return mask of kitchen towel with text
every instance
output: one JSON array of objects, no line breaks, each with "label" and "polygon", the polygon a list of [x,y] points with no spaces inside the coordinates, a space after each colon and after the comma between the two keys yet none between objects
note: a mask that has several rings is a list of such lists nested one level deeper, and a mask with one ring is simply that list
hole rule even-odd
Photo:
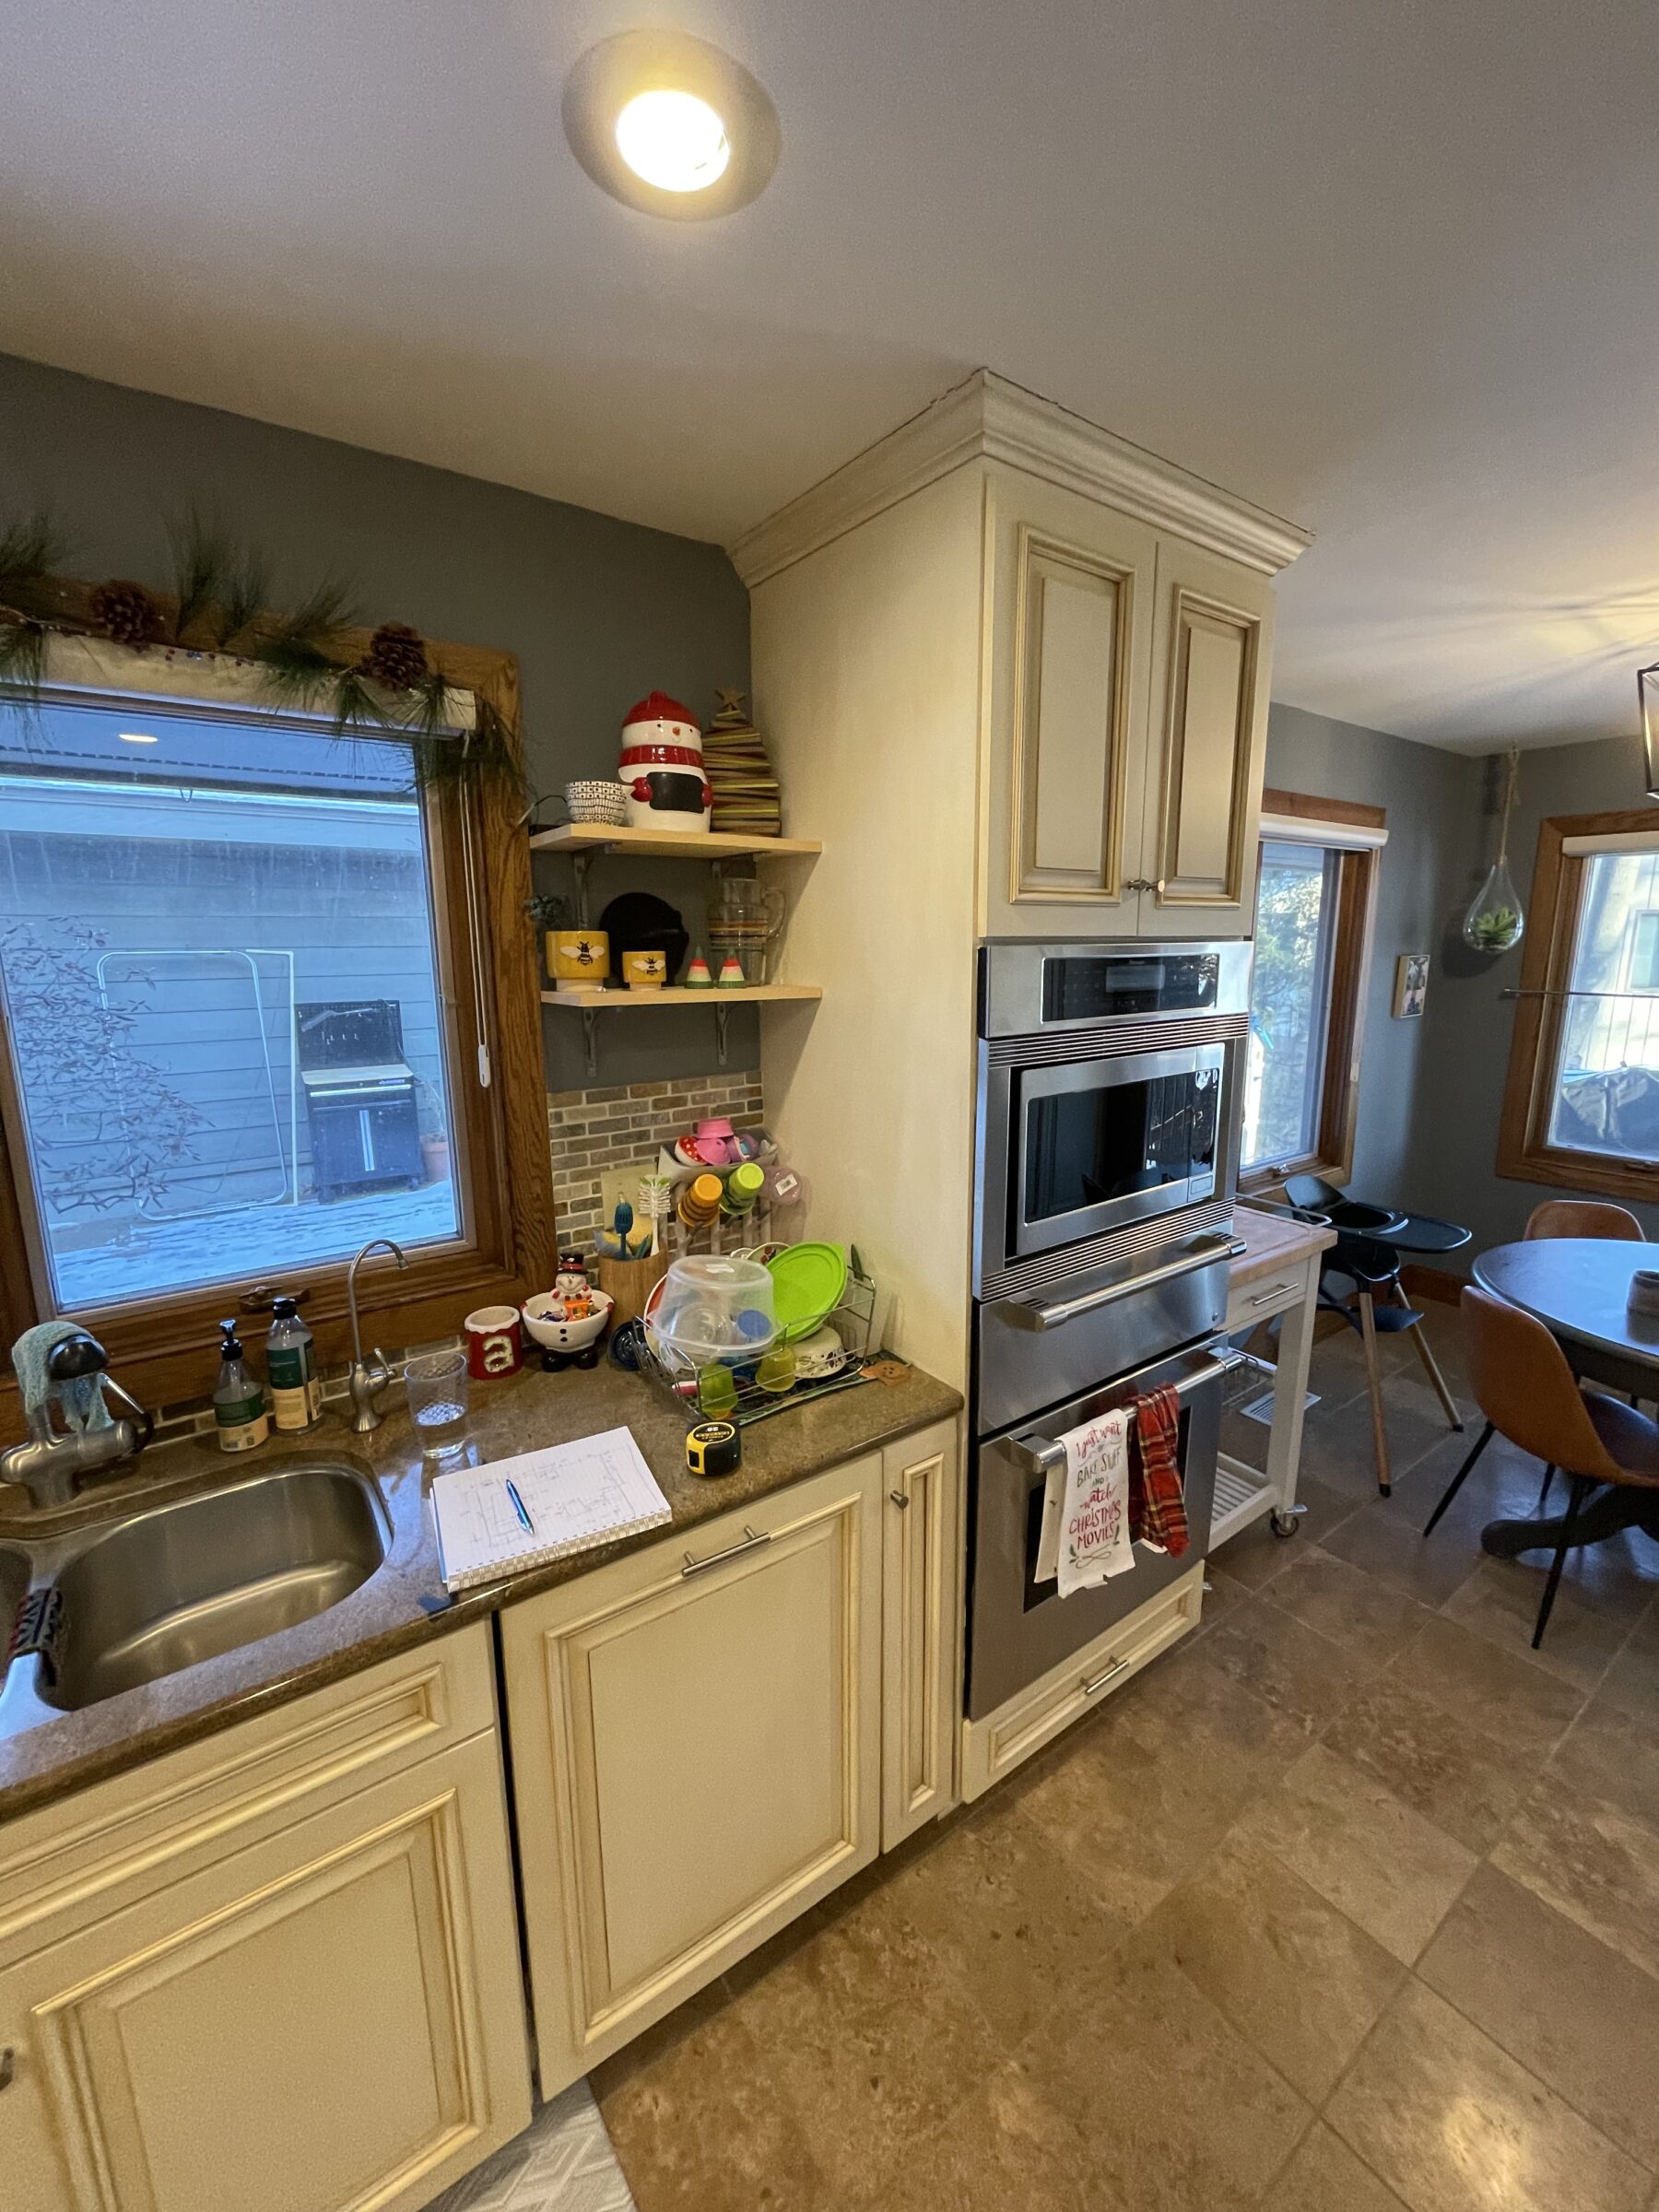
[{"label": "kitchen towel with text", "polygon": [[1065,1495],[1060,1520],[1057,1567],[1059,1594],[1063,1598],[1135,1567],[1129,1521],[1128,1408],[1113,1408],[1095,1420],[1070,1430],[1061,1440],[1065,1454]]},{"label": "kitchen towel with text", "polygon": [[1154,1549],[1179,1558],[1188,1547],[1190,1539],[1179,1460],[1180,1396],[1172,1386],[1163,1385],[1136,1398],[1133,1406],[1135,1438],[1130,1468],[1130,1525],[1133,1538]]}]

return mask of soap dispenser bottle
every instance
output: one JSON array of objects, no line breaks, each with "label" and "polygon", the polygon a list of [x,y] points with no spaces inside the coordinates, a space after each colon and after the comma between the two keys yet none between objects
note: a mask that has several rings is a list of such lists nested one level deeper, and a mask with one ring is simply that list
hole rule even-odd
[{"label": "soap dispenser bottle", "polygon": [[253,1450],[267,1441],[270,1424],[263,1387],[248,1367],[234,1319],[221,1322],[220,1367],[212,1398],[218,1447],[229,1453]]},{"label": "soap dispenser bottle", "polygon": [[311,1332],[300,1316],[295,1299],[281,1295],[272,1302],[273,1323],[267,1340],[267,1366],[275,1423],[280,1432],[304,1431],[321,1418],[322,1391],[315,1366],[314,1341]]}]

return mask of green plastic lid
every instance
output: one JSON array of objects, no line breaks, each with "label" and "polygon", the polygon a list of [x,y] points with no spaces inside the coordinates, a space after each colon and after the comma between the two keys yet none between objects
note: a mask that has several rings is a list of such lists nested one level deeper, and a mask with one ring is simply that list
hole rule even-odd
[{"label": "green plastic lid", "polygon": [[795,1342],[816,1332],[841,1301],[847,1281],[847,1259],[840,1247],[821,1242],[804,1242],[787,1246],[766,1264],[773,1282],[774,1312],[781,1334],[786,1342]]}]

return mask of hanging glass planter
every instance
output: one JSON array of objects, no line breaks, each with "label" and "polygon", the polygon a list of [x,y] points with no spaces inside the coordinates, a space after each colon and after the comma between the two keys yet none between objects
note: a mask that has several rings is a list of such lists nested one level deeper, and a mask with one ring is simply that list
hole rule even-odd
[{"label": "hanging glass planter", "polygon": [[1509,752],[1499,854],[1465,917],[1462,934],[1466,944],[1477,951],[1495,957],[1508,951],[1521,940],[1524,930],[1524,917],[1520,898],[1510,872],[1507,849],[1510,821],[1518,786],[1518,748]]}]

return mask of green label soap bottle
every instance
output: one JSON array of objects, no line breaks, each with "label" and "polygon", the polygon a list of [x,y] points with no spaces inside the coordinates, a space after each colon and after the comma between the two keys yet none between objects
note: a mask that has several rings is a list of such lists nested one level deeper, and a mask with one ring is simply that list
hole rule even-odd
[{"label": "green label soap bottle", "polygon": [[278,1431],[292,1432],[311,1429],[321,1418],[322,1388],[316,1374],[313,1339],[292,1298],[280,1296],[273,1302],[273,1324],[267,1339],[267,1368],[275,1421]]},{"label": "green label soap bottle", "polygon": [[221,1322],[220,1366],[213,1398],[217,1435],[219,1448],[228,1453],[253,1450],[267,1441],[270,1425],[264,1390],[248,1367],[234,1320]]}]

